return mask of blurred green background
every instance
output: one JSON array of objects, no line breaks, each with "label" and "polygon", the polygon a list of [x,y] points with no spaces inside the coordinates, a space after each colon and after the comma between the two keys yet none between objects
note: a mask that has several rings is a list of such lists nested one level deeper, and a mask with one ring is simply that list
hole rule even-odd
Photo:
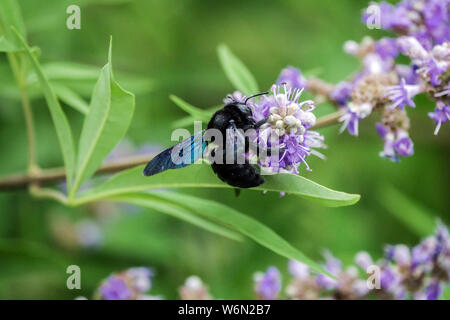
[{"label": "blurred green background", "polygon": [[[206,108],[221,103],[223,97],[233,90],[221,69],[216,53],[217,44],[226,43],[255,75],[261,88],[269,88],[284,66],[293,65],[305,71],[320,68],[320,77],[331,82],[340,81],[358,68],[358,61],[342,52],[343,42],[350,39],[359,40],[367,34],[378,38],[385,33],[366,29],[360,21],[361,10],[368,4],[364,1],[199,1],[48,0],[44,1],[20,0],[30,44],[41,47],[41,62],[66,61],[101,66],[105,65],[109,36],[114,37],[113,58],[118,80],[127,89],[136,93],[136,111],[122,151],[146,145],[162,148],[170,145],[171,124],[185,115],[168,98],[169,94],[176,94],[194,105]],[[287,282],[287,260],[250,241],[239,243],[217,236],[160,213],[133,207],[102,203],[74,209],[64,207],[52,201],[32,199],[25,190],[0,193],[0,298],[45,299],[72,299],[80,295],[90,297],[100,281],[110,273],[134,266],[146,265],[154,268],[156,274],[151,294],[177,299],[177,291],[188,275],[198,275],[207,283],[216,298],[253,298],[252,274],[273,264],[281,269]],[[365,250],[380,258],[384,244],[394,243],[417,244],[421,236],[404,220],[417,211],[450,222],[449,201],[450,126],[443,126],[438,137],[433,136],[434,125],[426,114],[435,107],[424,97],[419,97],[416,110],[410,112],[415,155],[396,164],[377,156],[383,145],[374,129],[377,114],[362,123],[359,138],[339,133],[337,125],[321,130],[328,145],[326,162],[312,157],[308,160],[313,172],[302,171],[303,176],[335,189],[362,195],[360,202],[353,206],[340,208],[324,208],[301,198],[245,191],[237,199],[232,190],[180,190],[224,203],[263,222],[305,253],[320,262],[322,249],[327,248],[346,263],[351,263],[355,252]],[[0,175],[26,171],[27,154],[23,115],[5,55],[0,55]],[[40,98],[32,100],[36,121],[39,164],[44,168],[60,166],[62,162],[53,126],[44,99]],[[67,30],[66,25],[66,7],[71,4],[81,5],[82,30]],[[80,265],[82,272],[82,290],[66,289],[66,267],[72,264]],[[91,247],[80,244],[80,230],[89,230],[98,226],[99,245]],[[68,106],[66,110],[75,132],[79,132],[83,117]],[[331,108],[324,106],[317,109],[319,114],[330,112]]]}]

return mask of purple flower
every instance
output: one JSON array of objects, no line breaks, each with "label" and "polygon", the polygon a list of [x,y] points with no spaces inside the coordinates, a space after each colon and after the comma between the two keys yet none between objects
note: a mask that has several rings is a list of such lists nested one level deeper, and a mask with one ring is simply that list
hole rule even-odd
[{"label": "purple flower", "polygon": [[127,286],[125,280],[119,277],[115,276],[110,276],[106,281],[100,288],[100,292],[103,298],[107,300],[127,300],[132,298],[133,293]]},{"label": "purple flower", "polygon": [[340,105],[345,106],[347,102],[351,97],[352,90],[353,86],[351,82],[346,81],[342,81],[337,84],[330,94],[331,99],[332,99],[340,104]]},{"label": "purple flower", "polygon": [[301,71],[294,67],[290,66],[288,66],[282,70],[276,82],[278,85],[282,85],[284,83],[289,87],[293,89],[301,89],[305,88],[307,83],[306,79],[302,76]]},{"label": "purple flower", "polygon": [[198,276],[191,276],[186,279],[184,284],[179,290],[180,298],[183,300],[211,300],[212,297],[207,287],[203,282]]},{"label": "purple flower", "polygon": [[127,275],[131,278],[133,282],[133,286],[135,290],[141,293],[144,293],[151,289],[151,279],[153,275],[153,271],[149,268],[145,267],[135,267],[127,270]]},{"label": "purple flower", "polygon": [[426,5],[423,11],[423,14],[425,18],[425,25],[429,34],[432,36],[434,41],[439,44],[448,41],[449,33],[448,35],[449,27],[449,15],[448,9],[449,3],[445,0],[429,0]]},{"label": "purple flower", "polygon": [[390,59],[398,57],[399,51],[397,47],[396,39],[392,38],[389,38],[385,37],[375,43],[375,50],[382,59]]},{"label": "purple flower", "polygon": [[400,280],[398,274],[389,266],[382,269],[381,274],[381,278],[380,280],[381,288],[385,290],[388,290],[393,287],[399,284]]},{"label": "purple flower", "polygon": [[410,136],[403,136],[395,141],[394,146],[395,152],[399,155],[403,157],[409,156],[413,155],[414,151],[414,146],[412,140],[408,137]]},{"label": "purple flower", "polygon": [[357,254],[355,257],[355,263],[365,270],[371,265],[373,265],[373,263],[372,259],[368,253],[364,251],[362,251],[358,253]]},{"label": "purple flower", "polygon": [[308,129],[316,123],[316,117],[312,112],[314,108],[314,102],[310,100],[299,102],[299,99],[303,90],[293,89],[285,84],[281,87],[274,85],[271,90],[273,95],[263,97],[253,106],[253,114],[256,120],[267,118],[267,123],[262,126],[258,131],[258,135],[255,141],[261,148],[271,148],[271,156],[259,156],[258,163],[264,173],[287,172],[297,174],[299,165],[304,162],[308,170],[310,170],[306,160],[310,154],[321,155],[312,149],[324,147],[323,141],[323,137],[313,131]]},{"label": "purple flower", "polygon": [[417,39],[413,37],[404,36],[397,39],[397,45],[400,51],[401,52],[409,57],[414,60],[423,60],[427,58],[428,57],[428,53],[425,49]]},{"label": "purple flower", "polygon": [[344,123],[343,124],[340,130],[341,134],[346,128],[351,135],[358,136],[359,131],[358,129],[359,125],[359,121],[367,117],[372,111],[372,105],[369,103],[356,104],[351,101],[347,106],[347,111],[344,115],[340,117],[339,121]]},{"label": "purple flower", "polygon": [[436,249],[436,239],[433,237],[428,237],[419,244],[412,249],[412,268],[414,269],[421,266],[427,269],[431,269],[430,263],[432,262]]},{"label": "purple flower", "polygon": [[381,157],[389,158],[393,161],[397,162],[400,160],[399,156],[404,157],[408,156],[413,155],[414,151],[414,146],[412,141],[409,137],[407,132],[401,129],[397,129],[394,133],[389,130],[391,129],[384,126],[380,123],[377,123],[376,128],[378,133],[384,141],[384,150],[380,154]]},{"label": "purple flower", "polygon": [[433,86],[437,86],[441,84],[441,80],[439,79],[440,75],[441,75],[447,70],[448,66],[446,62],[437,61],[434,57],[428,57],[424,62],[423,67],[418,70],[418,72],[425,72],[428,76],[430,80],[430,84]]},{"label": "purple flower", "polygon": [[444,89],[441,91],[435,94],[435,97],[437,97],[450,96],[450,83],[449,81],[445,87],[444,85]]},{"label": "purple flower", "polygon": [[365,73],[370,74],[378,74],[387,72],[391,70],[393,66],[393,60],[391,59],[384,59],[379,55],[375,53],[370,53],[365,56],[363,60],[364,68]]},{"label": "purple flower", "polygon": [[405,79],[406,84],[410,85],[417,84],[420,78],[418,74],[417,73],[417,69],[418,67],[414,65],[412,66],[398,64],[395,66],[395,70],[398,75],[400,79]]},{"label": "purple flower", "polygon": [[276,299],[278,295],[281,290],[281,275],[276,267],[269,267],[265,273],[259,273],[255,275],[255,280],[256,284],[255,289],[258,295],[261,299],[268,300],[272,300]]},{"label": "purple flower", "polygon": [[389,131],[388,128],[387,128],[381,123],[376,123],[376,127],[377,133],[378,133],[380,137],[384,139],[386,135]]},{"label": "purple flower", "polygon": [[389,86],[386,90],[386,96],[393,102],[393,106],[402,109],[407,105],[412,106],[410,107],[415,107],[415,102],[411,99],[416,95],[422,91],[421,87],[418,85],[407,85],[405,79],[402,78],[399,85]]},{"label": "purple flower", "polygon": [[259,121],[269,116],[270,114],[270,108],[277,104],[276,103],[275,100],[273,96],[269,96],[263,95],[257,103],[252,106],[252,112],[253,118],[257,121]]},{"label": "purple flower", "polygon": [[[407,9],[403,6],[394,6],[384,1],[377,4],[372,2],[371,5],[378,5],[380,13],[381,27],[384,29],[408,29],[412,25],[412,21],[409,18]],[[365,24],[368,22],[369,14],[365,13],[362,19]]]},{"label": "purple flower", "polygon": [[394,261],[400,266],[409,266],[411,263],[411,253],[409,248],[405,245],[396,245],[391,247],[393,247],[393,261]]},{"label": "purple flower", "polygon": [[383,24],[383,14],[385,14],[384,25],[384,29],[408,29],[412,25],[412,21],[410,19],[408,15],[408,11],[404,5],[403,7],[402,3],[396,6],[392,6],[383,1],[384,8],[381,9],[381,14],[382,26]]},{"label": "purple flower", "polygon": [[437,135],[439,131],[442,124],[448,121],[450,121],[450,105],[448,105],[438,104],[438,105],[433,112],[428,113],[428,115],[431,119],[435,121],[436,127],[434,134]]},{"label": "purple flower", "polygon": [[426,299],[429,300],[437,300],[440,296],[442,292],[442,287],[439,281],[434,280],[426,287],[425,291]]},{"label": "purple flower", "polygon": [[[342,270],[342,262],[338,259],[333,256],[330,252],[326,251],[324,252],[325,262],[324,268],[329,272],[334,275],[338,277]],[[318,274],[316,280],[317,284],[324,289],[327,290],[333,289],[337,287],[339,283],[337,280],[333,279],[328,276],[323,274]]]},{"label": "purple flower", "polygon": [[246,99],[246,96],[244,95],[239,91],[236,91],[231,94],[227,95],[225,99],[223,99],[224,104],[234,103],[236,102],[240,103],[244,103]]},{"label": "purple flower", "polygon": [[288,266],[289,270],[289,271],[293,277],[300,279],[304,279],[308,277],[309,275],[309,267],[303,263],[300,262],[295,260],[289,260]]}]

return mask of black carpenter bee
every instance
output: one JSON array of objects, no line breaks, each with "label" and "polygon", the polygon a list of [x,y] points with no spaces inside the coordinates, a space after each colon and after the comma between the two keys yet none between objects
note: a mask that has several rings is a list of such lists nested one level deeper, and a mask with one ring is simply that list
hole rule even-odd
[{"label": "black carpenter bee", "polygon": [[[235,145],[232,147],[233,153],[231,156],[234,161],[226,161],[228,148],[224,144],[223,147],[212,151],[211,155],[223,160],[211,163],[213,171],[221,180],[230,185],[239,188],[249,188],[258,186],[264,183],[264,179],[258,172],[256,167],[250,164],[246,158],[242,163],[237,162],[238,155],[248,151],[249,142],[247,137],[242,136],[241,132],[251,129],[257,129],[268,121],[266,119],[256,122],[253,117],[251,108],[246,104],[250,99],[258,96],[268,94],[265,92],[248,97],[244,102],[240,102],[233,100],[225,105],[223,108],[215,112],[208,124],[207,129],[214,129],[219,130],[223,138],[231,132],[236,134],[238,140],[243,141],[240,148]],[[150,176],[164,171],[168,169],[176,169],[185,167],[193,163],[203,155],[208,143],[205,139],[205,129],[184,140],[168,149],[163,151],[152,159],[146,166],[143,172],[144,176]],[[233,137],[233,140],[226,141],[236,141]]]}]

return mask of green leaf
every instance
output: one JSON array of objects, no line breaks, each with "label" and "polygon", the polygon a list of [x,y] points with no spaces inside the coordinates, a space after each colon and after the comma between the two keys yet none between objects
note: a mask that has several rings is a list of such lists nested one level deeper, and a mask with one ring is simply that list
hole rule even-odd
[{"label": "green leaf", "polygon": [[75,151],[71,129],[68,120],[61,107],[53,89],[41,68],[39,62],[24,39],[15,28],[13,30],[18,40],[25,49],[25,51],[37,75],[43,92],[50,111],[51,116],[56,129],[58,139],[62,153],[66,171],[67,181],[67,188],[70,190],[74,173],[75,163]]},{"label": "green leaf", "polygon": [[[79,204],[91,201],[108,196],[112,196],[124,193],[160,188],[233,188],[224,183],[214,175],[209,165],[203,164],[201,165],[195,164],[182,169],[169,170],[150,177],[144,177],[142,173],[144,166],[140,166],[120,172],[104,183],[86,192],[79,197],[75,204]],[[264,176],[266,181],[263,185],[248,190],[283,192],[315,201],[320,204],[332,207],[350,205],[356,203],[361,196],[332,190],[300,176],[291,174],[279,174],[270,176]]]},{"label": "green leaf", "polygon": [[5,36],[0,36],[0,52],[14,52],[21,51],[22,49],[6,39]]},{"label": "green leaf", "polygon": [[242,241],[242,237],[237,233],[217,224],[203,218],[199,216],[194,212],[192,210],[173,203],[167,200],[150,196],[152,195],[133,193],[135,194],[129,194],[121,195],[111,198],[110,199],[135,205],[155,210],[185,221],[216,234],[238,241]]},{"label": "green leaf", "polygon": [[313,271],[331,276],[326,270],[294,247],[265,225],[250,217],[239,212],[234,209],[222,204],[216,202],[182,194],[167,192],[151,192],[145,193],[126,195],[123,196],[138,199],[158,198],[170,202],[175,203],[182,207],[187,208],[193,212],[201,216],[236,230],[263,246],[284,257],[302,262],[309,266]]},{"label": "green leaf", "polygon": [[86,101],[82,97],[72,90],[66,86],[58,83],[52,83],[53,88],[58,98],[66,104],[72,107],[76,110],[84,115],[87,115],[89,111],[89,107]]},{"label": "green leaf", "polygon": [[171,124],[172,129],[173,128],[180,128],[190,126],[194,123],[195,120],[201,120],[206,123],[209,122],[209,121],[215,112],[220,109],[223,108],[223,104],[219,106],[215,106],[204,110],[199,108],[203,113],[202,117],[205,117],[202,119],[200,119],[192,114],[191,112],[187,112],[192,115],[178,119]]},{"label": "green leaf", "polygon": [[257,83],[255,79],[249,70],[231,51],[225,44],[221,44],[218,48],[218,56],[223,69],[226,75],[236,90],[238,90],[245,95],[249,96],[260,92]]},{"label": "green leaf", "polygon": [[184,111],[189,114],[194,118],[194,120],[200,121],[207,122],[209,121],[211,117],[207,111],[193,106],[180,98],[174,95],[170,95],[170,99],[179,107]]},{"label": "green leaf", "polygon": [[135,99],[133,94],[121,88],[119,84],[115,81],[112,70],[112,43],[110,43],[108,59],[108,63],[103,68],[100,75],[92,96],[88,114],[85,119],[80,137],[76,176],[70,198],[72,198],[82,183],[92,176],[101,164],[104,159],[125,134],[131,121],[134,110],[135,103]]},{"label": "green leaf", "polygon": [[[76,63],[68,62],[50,62],[42,65],[43,71],[50,80],[70,80],[83,81],[90,80],[94,81],[98,79],[99,73],[100,71],[98,67],[94,66]],[[36,80],[36,73],[30,73],[27,78],[27,82],[32,83]]]},{"label": "green leaf", "polygon": [[443,294],[441,298],[443,300],[450,300],[450,285],[445,285],[443,292]]},{"label": "green leaf", "polygon": [[436,220],[437,216],[432,213],[427,209],[392,186],[386,183],[379,189],[378,196],[380,203],[386,211],[395,217],[409,229],[420,237],[424,237],[434,232],[436,225]]},{"label": "green leaf", "polygon": [[12,25],[24,38],[26,35],[26,31],[21,12],[20,7],[16,0],[1,0],[0,3],[0,30],[5,37],[5,39],[9,41],[11,45],[17,48],[22,48],[21,42],[15,35],[11,28]]}]

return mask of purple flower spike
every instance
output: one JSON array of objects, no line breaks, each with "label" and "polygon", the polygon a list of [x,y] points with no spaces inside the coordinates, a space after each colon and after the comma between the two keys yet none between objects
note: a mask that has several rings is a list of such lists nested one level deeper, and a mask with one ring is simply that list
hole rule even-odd
[{"label": "purple flower spike", "polygon": [[[412,25],[412,21],[408,18],[408,12],[405,7],[401,6],[394,6],[384,1],[383,1],[378,4],[380,10],[381,26],[384,30],[393,29],[401,29],[403,30],[408,28]],[[364,14],[362,19],[364,23],[367,23],[369,16],[368,14]]]},{"label": "purple flower spike", "polygon": [[442,292],[442,287],[440,283],[441,282],[434,280],[436,281],[432,281],[426,288],[425,291],[426,299],[429,300],[437,300],[440,296]]},{"label": "purple flower spike", "polygon": [[409,248],[405,245],[396,245],[395,247],[394,245],[393,257],[394,261],[400,266],[409,266],[411,262],[411,253]]},{"label": "purple flower spike", "polygon": [[276,267],[269,267],[265,273],[261,274],[255,274],[256,290],[257,294],[262,298],[260,299],[268,300],[272,300],[276,299],[278,295],[281,290],[281,275],[279,271]]},{"label": "purple flower spike", "polygon": [[355,263],[365,270],[371,265],[373,265],[373,262],[371,257],[368,252],[362,251],[355,256]]},{"label": "purple flower spike", "polygon": [[394,107],[399,107],[397,108],[403,109],[407,105],[415,108],[415,104],[412,98],[416,95],[422,91],[420,85],[407,85],[405,80],[406,79],[402,78],[399,85],[389,86],[387,89],[386,95],[393,103]]},{"label": "purple flower spike", "polygon": [[429,0],[426,5],[423,13],[425,18],[425,25],[429,32],[436,42],[440,44],[448,40],[449,35],[448,33],[449,29],[448,27],[449,23],[448,8],[448,1],[442,0]]},{"label": "purple flower spike", "polygon": [[409,156],[413,155],[414,151],[414,146],[412,140],[408,137],[410,136],[406,136],[399,138],[394,144],[394,148],[397,154],[403,157]]},{"label": "purple flower spike", "polygon": [[407,132],[403,130],[399,129],[395,132],[391,132],[390,129],[384,126],[380,123],[377,123],[376,127],[379,134],[384,140],[384,151],[380,152],[380,156],[391,159],[391,160],[396,162],[400,161],[399,156],[404,157],[413,155],[414,151],[414,145]]},{"label": "purple flower spike", "polygon": [[399,51],[397,47],[396,39],[392,38],[382,38],[382,39],[376,42],[375,45],[375,49],[378,54],[382,59],[386,59],[395,58],[399,55]]},{"label": "purple flower spike", "polygon": [[309,275],[309,267],[306,265],[298,261],[294,260],[289,260],[288,267],[290,272],[295,278],[302,279],[307,278]]},{"label": "purple flower spike", "polygon": [[448,82],[446,86],[445,86],[443,90],[435,94],[435,97],[437,97],[450,96],[450,82]]},{"label": "purple flower spike", "polygon": [[301,71],[294,67],[290,66],[288,66],[282,70],[276,83],[281,86],[284,83],[289,87],[293,89],[301,89],[305,88],[307,83],[306,79],[302,76]]},{"label": "purple flower spike", "polygon": [[103,298],[107,300],[129,300],[132,296],[132,292],[127,286],[124,279],[120,278],[116,276],[110,276],[107,280],[100,288],[100,292]]},{"label": "purple flower spike", "polygon": [[428,53],[418,40],[416,39],[417,38],[404,36],[397,39],[397,45],[400,51],[401,52],[409,57],[414,60],[422,60],[427,58],[428,54]]},{"label": "purple flower spike", "polygon": [[437,245],[435,237],[428,237],[419,244],[412,249],[412,265],[413,269],[417,268],[417,267],[421,266],[428,269],[429,265],[433,258],[434,254],[436,250],[436,245]]},{"label": "purple flower spike", "polygon": [[412,66],[397,64],[395,67],[395,71],[396,71],[399,77],[405,79],[406,84],[411,85],[416,84],[419,82],[420,78],[416,71],[417,71],[418,67],[414,65]]},{"label": "purple flower spike", "polygon": [[446,105],[442,106],[437,106],[434,112],[432,112],[428,113],[428,115],[431,119],[435,121],[436,127],[434,134],[437,135],[439,131],[442,124],[446,122],[450,121],[450,105],[444,106]]},{"label": "purple flower spike", "polygon": [[372,105],[368,103],[364,103],[359,105],[350,102],[347,107],[347,113],[340,117],[339,121],[344,123],[343,124],[340,130],[341,134],[346,128],[351,135],[358,136],[359,131],[358,126],[359,128],[359,121],[363,119],[369,115],[372,111]]},{"label": "purple flower spike", "polygon": [[389,131],[388,128],[385,127],[382,123],[378,122],[377,124],[376,122],[376,127],[377,133],[378,133],[380,137],[384,139],[384,138],[388,132]]},{"label": "purple flower spike", "polygon": [[345,106],[347,102],[351,97],[352,89],[353,88],[352,83],[351,83],[347,81],[343,81],[338,83],[330,94],[331,99],[332,99],[340,104],[340,105]]},{"label": "purple flower spike", "polygon": [[424,71],[427,73],[430,79],[430,82],[432,86],[437,86],[441,84],[441,80],[439,78],[447,69],[447,63],[438,61],[432,57],[431,57],[427,59],[426,58],[424,65],[421,69],[418,70],[419,72]]},{"label": "purple flower spike", "polygon": [[293,89],[284,84],[281,86],[273,85],[271,89],[271,95],[262,97],[253,107],[253,115],[256,121],[267,117],[267,121],[259,130],[255,142],[263,148],[270,148],[273,150],[278,147],[278,154],[272,152],[271,156],[263,156],[258,158],[258,163],[264,173],[270,173],[287,172],[297,174],[300,164],[304,163],[307,170],[310,170],[306,159],[311,153],[320,157],[323,156],[312,148],[324,148],[323,139],[317,132],[308,129],[316,124],[316,118],[313,112],[315,103],[311,100],[299,101],[303,90]]},{"label": "purple flower spike", "polygon": [[[326,251],[325,253],[324,251],[325,263],[326,261],[324,268],[329,272],[334,275],[338,277],[342,270],[342,262],[338,259],[333,256],[330,252]],[[339,282],[323,274],[318,274],[316,280],[317,284],[321,287],[327,290],[335,288],[338,286]]]},{"label": "purple flower spike", "polygon": [[153,275],[153,271],[149,268],[145,267],[135,267],[127,270],[127,275],[131,277],[134,283],[134,289],[140,293],[144,293],[151,289],[151,279]]},{"label": "purple flower spike", "polygon": [[232,93],[234,94],[230,94],[226,96],[227,97],[223,99],[223,102],[226,104],[238,102],[239,103],[244,103],[246,99],[246,96],[244,95],[239,91],[236,91]]}]

